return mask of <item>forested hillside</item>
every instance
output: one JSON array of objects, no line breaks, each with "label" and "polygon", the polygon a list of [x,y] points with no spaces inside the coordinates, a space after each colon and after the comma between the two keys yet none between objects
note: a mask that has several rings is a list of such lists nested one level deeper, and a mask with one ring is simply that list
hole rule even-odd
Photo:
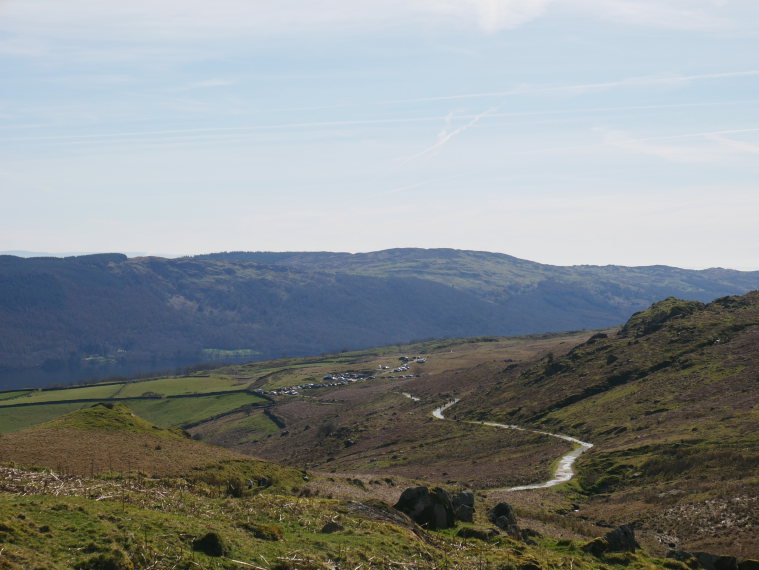
[{"label": "forested hillside", "polygon": [[451,250],[403,249],[364,254],[318,253],[227,253],[179,259],[131,258],[117,253],[63,258],[30,258],[0,256],[0,364],[4,387],[60,382],[111,374],[130,374],[214,360],[255,359],[350,349],[424,338],[489,334],[510,335],[549,331],[598,328],[617,324],[655,300],[670,295],[702,301],[759,288],[759,273],[723,270],[691,271],[666,267],[554,267],[492,253]]}]

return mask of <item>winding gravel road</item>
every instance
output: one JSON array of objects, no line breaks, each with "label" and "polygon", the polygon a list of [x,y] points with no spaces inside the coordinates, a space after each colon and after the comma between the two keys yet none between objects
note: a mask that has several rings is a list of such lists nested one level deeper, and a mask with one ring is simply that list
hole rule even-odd
[{"label": "winding gravel road", "polygon": [[[551,487],[570,480],[574,477],[573,464],[581,454],[593,447],[593,444],[565,435],[530,429],[515,425],[502,424],[493,422],[485,422],[466,420],[466,423],[483,425],[503,429],[511,429],[544,435],[564,440],[573,443],[575,446],[573,450],[561,457],[552,479],[542,483],[504,488],[497,490],[510,491],[516,491],[545,488]],[[455,399],[432,411],[432,417],[443,420],[449,419],[442,414],[461,400]],[[416,401],[419,399],[405,393],[404,395]]]}]

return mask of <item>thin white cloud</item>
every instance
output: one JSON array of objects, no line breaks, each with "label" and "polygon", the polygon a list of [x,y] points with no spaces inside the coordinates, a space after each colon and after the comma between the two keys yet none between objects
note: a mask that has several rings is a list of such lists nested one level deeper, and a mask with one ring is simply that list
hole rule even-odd
[{"label": "thin white cloud", "polygon": [[696,163],[713,162],[722,158],[724,153],[715,152],[714,148],[705,148],[701,146],[671,145],[663,144],[644,139],[634,138],[623,132],[608,132],[604,138],[605,144],[610,147],[625,151],[626,153],[650,156],[676,163]]},{"label": "thin white cloud", "polygon": [[431,0],[427,2],[417,2],[417,9],[438,16],[450,16],[460,21],[470,19],[473,15],[482,30],[490,32],[513,29],[544,15],[547,9],[555,0]]},{"label": "thin white cloud", "polygon": [[44,42],[37,39],[18,37],[10,37],[0,40],[0,55],[7,56],[40,57],[48,54],[48,47]]},{"label": "thin white cloud", "polygon": [[58,37],[145,37],[172,39],[209,37],[224,34],[238,35],[253,32],[265,34],[296,34],[341,29],[384,27],[390,25],[425,24],[431,21],[470,22],[487,31],[513,28],[541,15],[552,0],[386,0],[371,2],[356,2],[349,0],[322,0],[318,3],[299,0],[220,0],[210,3],[205,0],[132,0],[128,2],[101,2],[90,0],[70,0],[63,4],[57,0],[23,0],[9,5],[7,17],[29,31],[43,32]]},{"label": "thin white cloud", "polygon": [[628,24],[652,27],[689,30],[694,29],[710,29],[727,28],[734,24],[731,18],[725,15],[731,13],[724,0],[577,0],[572,3],[578,8],[600,18]]},{"label": "thin white cloud", "polygon": [[186,89],[202,89],[222,87],[226,87],[231,86],[236,84],[236,81],[217,78],[195,82],[189,85]]},{"label": "thin white cloud", "polygon": [[715,134],[708,137],[718,143],[723,145],[728,148],[740,153],[759,154],[759,145],[742,141],[738,141],[724,136]]},{"label": "thin white cloud", "polygon": [[682,75],[674,74],[665,74],[631,77],[616,81],[538,88],[525,87],[525,91],[537,93],[558,93],[581,94],[592,92],[631,87],[672,86],[681,85],[696,81],[727,79],[759,76],[759,70],[746,70],[705,74]]},{"label": "thin white cloud", "polygon": [[[111,141],[125,141],[137,143],[172,139],[189,141],[222,140],[244,137],[267,131],[312,130],[356,127],[387,126],[444,121],[445,125],[438,135],[435,143],[403,161],[408,161],[433,151],[487,116],[492,119],[505,118],[614,113],[626,111],[639,111],[696,107],[723,106],[743,103],[747,101],[732,102],[685,103],[677,104],[598,107],[574,109],[550,109],[538,111],[512,112],[496,112],[497,106],[479,114],[463,114],[455,117],[468,123],[451,130],[451,125],[454,115],[450,114],[442,118],[438,115],[387,118],[283,123],[229,127],[224,126],[196,128],[109,132],[85,134],[67,134],[40,136],[20,136],[0,138],[0,143],[47,142],[64,142],[72,144],[102,144]],[[759,132],[759,128],[745,128],[638,138],[633,140],[646,141],[662,141],[672,139],[706,137],[714,135],[730,135]],[[30,124],[26,125],[13,125],[12,129],[33,129],[52,126],[49,124]],[[13,118],[13,114],[7,114],[7,119]]]},{"label": "thin white cloud", "polygon": [[637,138],[636,140],[645,141],[660,141],[681,139],[690,138],[707,138],[722,135],[730,135],[754,133],[759,132],[759,128],[744,128],[742,129],[729,129],[713,131],[692,132],[679,134]]},{"label": "thin white cloud", "polygon": [[433,179],[396,187],[389,190],[369,194],[363,193],[358,195],[354,199],[341,201],[344,206],[351,206],[360,203],[365,203],[378,198],[384,198],[391,196],[410,192],[419,188],[425,187],[437,181]]},{"label": "thin white cloud", "polygon": [[383,102],[387,104],[394,104],[484,98],[489,98],[536,94],[548,94],[555,93],[578,94],[632,87],[667,86],[681,85],[696,81],[717,80],[759,76],[759,70],[743,70],[706,74],[680,75],[676,74],[639,76],[604,82],[569,84],[554,86],[524,85],[507,90],[413,98]]},{"label": "thin white cloud", "polygon": [[382,194],[397,194],[402,193],[416,189],[428,185],[433,181],[424,181],[417,183],[403,186],[395,188]]},{"label": "thin white cloud", "polygon": [[106,2],[94,0],[24,0],[6,4],[0,29],[18,31],[23,35],[36,34],[56,38],[142,39],[175,40],[220,37],[240,37],[250,33],[273,35],[361,29],[395,26],[426,26],[440,24],[451,26],[475,26],[486,33],[517,28],[539,18],[556,14],[571,13],[636,25],[674,28],[707,29],[731,25],[736,18],[737,9],[717,0],[390,0],[366,2],[350,0],[322,0],[318,2],[303,0],[158,0],[132,0],[128,2]]},{"label": "thin white cloud", "polygon": [[[713,163],[727,160],[737,155],[748,154],[759,154],[759,145],[732,139],[725,136],[727,134],[742,134],[759,132],[759,129],[742,129],[697,133],[692,133],[662,137],[634,138],[623,132],[610,132],[605,134],[604,141],[607,146],[623,150],[630,153],[652,156],[672,162],[681,163]],[[694,143],[688,144],[667,144],[666,141],[672,141],[678,139],[696,139]]]},{"label": "thin white cloud", "polygon": [[259,131],[292,129],[357,126],[372,125],[384,125],[439,121],[441,117],[411,117],[409,118],[373,119],[359,120],[331,121],[285,123],[265,125],[257,125],[237,127],[218,127],[179,129],[116,132],[79,135],[60,135],[25,137],[15,137],[1,138],[0,142],[65,141],[115,139],[150,136],[197,135],[218,135],[240,133],[248,131]]}]

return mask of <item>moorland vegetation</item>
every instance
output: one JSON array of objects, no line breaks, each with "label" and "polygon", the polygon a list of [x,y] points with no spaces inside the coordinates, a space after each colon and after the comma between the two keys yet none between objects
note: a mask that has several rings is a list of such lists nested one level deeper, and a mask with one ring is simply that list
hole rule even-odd
[{"label": "moorland vegetation", "polygon": [[[561,334],[445,340],[322,356],[235,365],[188,375],[51,390],[19,390],[0,394],[0,462],[4,462],[0,532],[0,563],[9,568],[191,568],[521,568],[752,568],[759,553],[755,537],[759,520],[757,454],[759,292],[705,303],[668,298],[633,316],[620,328]],[[475,506],[472,522],[458,522],[452,529],[427,530],[392,509],[404,489],[421,485],[472,494]],[[577,478],[553,488],[509,492],[509,487],[548,479],[559,457],[573,444],[531,432],[490,428],[462,420],[499,422],[572,435],[595,445],[577,461]],[[616,552],[604,550],[609,530],[631,522],[641,550]],[[493,525],[492,509],[506,500],[524,532],[515,535]],[[352,372],[363,380],[319,387],[322,378]],[[445,413],[451,421],[436,421],[429,412],[454,398],[460,401]],[[404,360],[410,374],[392,372]]]}]

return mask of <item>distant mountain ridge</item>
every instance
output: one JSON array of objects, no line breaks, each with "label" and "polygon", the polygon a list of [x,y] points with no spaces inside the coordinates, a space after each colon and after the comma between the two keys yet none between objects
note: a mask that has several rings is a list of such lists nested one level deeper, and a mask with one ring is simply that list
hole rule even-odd
[{"label": "distant mountain ridge", "polygon": [[575,281],[591,278],[603,278],[613,282],[629,280],[631,276],[646,285],[665,276],[674,285],[693,292],[708,291],[710,287],[732,283],[737,280],[755,284],[759,271],[748,272],[719,268],[700,270],[690,270],[661,265],[631,267],[614,265],[598,266],[591,265],[555,266],[526,260],[501,253],[447,249],[399,248],[366,253],[314,252],[227,252],[195,256],[194,259],[209,259],[268,264],[309,270],[377,276],[418,276],[423,273],[424,278],[447,284],[458,282],[465,289],[484,291],[521,290],[522,286],[549,279]]},{"label": "distant mountain ridge", "polygon": [[0,255],[0,366],[5,372],[0,387],[67,381],[94,375],[133,373],[214,359],[228,351],[231,358],[267,358],[365,347],[431,337],[523,334],[565,330],[601,328],[618,324],[653,302],[669,296],[706,301],[759,288],[759,272],[712,269],[697,271],[666,267],[579,266],[561,267],[532,262],[503,254],[447,249],[393,249],[370,253],[230,252],[174,259],[152,257],[129,258],[121,254],[101,254],[64,258],[27,258]]}]

